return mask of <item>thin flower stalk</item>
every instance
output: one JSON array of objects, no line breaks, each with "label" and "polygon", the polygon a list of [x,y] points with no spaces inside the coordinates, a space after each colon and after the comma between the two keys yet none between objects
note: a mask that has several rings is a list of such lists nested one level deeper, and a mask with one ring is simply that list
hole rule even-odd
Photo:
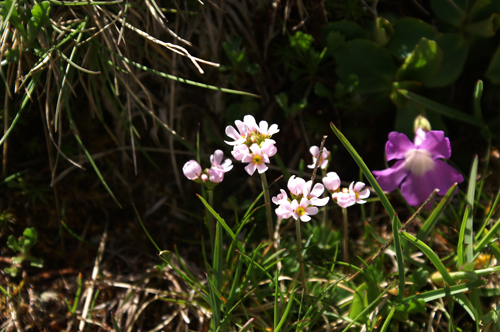
[{"label": "thin flower stalk", "polygon": [[261,173],[261,179],[262,185],[264,192],[264,196],[266,207],[266,216],[270,241],[272,242],[275,240],[273,234],[273,222],[272,217],[271,202],[266,175],[265,173]]}]

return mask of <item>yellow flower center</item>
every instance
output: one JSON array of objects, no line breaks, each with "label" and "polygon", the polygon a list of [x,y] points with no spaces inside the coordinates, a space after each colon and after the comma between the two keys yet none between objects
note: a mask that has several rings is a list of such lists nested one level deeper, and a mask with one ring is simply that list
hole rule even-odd
[{"label": "yellow flower center", "polygon": [[299,206],[296,211],[296,213],[300,216],[304,215],[306,212],[304,208]]},{"label": "yellow flower center", "polygon": [[414,174],[418,176],[422,175],[434,168],[434,162],[429,151],[416,149],[410,149],[405,154],[405,158],[404,167],[409,170]]},{"label": "yellow flower center", "polygon": [[254,155],[252,159],[253,159],[253,164],[260,165],[262,162],[262,157],[259,155]]}]

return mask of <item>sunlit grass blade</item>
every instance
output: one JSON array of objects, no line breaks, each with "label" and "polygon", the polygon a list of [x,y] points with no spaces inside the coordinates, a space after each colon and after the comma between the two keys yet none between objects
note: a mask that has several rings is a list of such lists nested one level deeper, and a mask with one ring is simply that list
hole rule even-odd
[{"label": "sunlit grass blade", "polygon": [[476,239],[479,238],[481,238],[481,236],[484,230],[488,224],[490,220],[500,201],[500,190],[499,190],[495,199],[489,208],[489,210],[488,214],[484,220],[484,222],[481,228],[477,233],[476,235]]},{"label": "sunlit grass blade", "polygon": [[481,106],[481,101],[483,90],[483,82],[479,79],[476,83],[474,91],[474,112],[477,119],[483,120]]},{"label": "sunlit grass blade", "polygon": [[480,127],[485,128],[486,126],[484,122],[476,117],[459,111],[455,109],[448,107],[424,97],[409,91],[401,89],[397,91],[409,99],[414,101],[423,106],[427,109],[434,111],[439,114],[446,116],[453,119],[457,120]]},{"label": "sunlit grass blade", "polygon": [[417,234],[417,239],[424,240],[429,234],[434,227],[453,197],[455,193],[458,184],[455,183],[447,192],[445,196],[442,198],[440,202],[432,212],[431,214],[424,223],[420,229]]},{"label": "sunlit grass blade", "polygon": [[[450,275],[452,279],[457,280],[468,279],[468,278],[472,279],[471,276],[471,271],[476,277],[483,276],[487,276],[491,274],[493,274],[500,271],[500,266],[497,266],[489,268],[469,271],[462,271],[450,272]],[[443,277],[439,274],[434,274],[431,278],[432,282],[438,283],[443,282]]]},{"label": "sunlit grass blade", "polygon": [[495,237],[497,233],[500,229],[500,217],[488,232],[484,231],[484,235],[476,246],[474,250],[475,254],[475,256],[478,256],[484,248],[486,246],[491,242],[493,241],[493,237]]},{"label": "sunlit grass blade", "polygon": [[218,214],[206,201],[203,197],[197,194],[198,198],[202,201],[203,204],[207,209],[217,220],[224,228],[233,241],[241,252],[245,254],[245,251],[241,244],[231,229],[225,222]]},{"label": "sunlit grass blade", "polygon": [[287,306],[278,324],[274,330],[274,332],[276,332],[280,331],[280,330],[285,323],[287,318],[290,313],[292,305],[294,301],[295,289],[295,281],[293,285],[292,284],[292,289]]},{"label": "sunlit grass blade", "polygon": [[347,139],[336,127],[333,123],[329,123],[331,128],[335,134],[351,155],[362,171],[364,175],[367,179],[375,191],[381,202],[389,215],[390,219],[394,219],[395,211],[380,186],[375,179],[371,172],[357,152]]},{"label": "sunlit grass blade", "polygon": [[425,292],[405,298],[403,303],[408,303],[417,299],[421,299],[427,302],[433,301],[440,298],[447,296],[451,296],[459,294],[475,289],[483,285],[488,281],[481,279],[477,279],[477,280],[470,282],[453,286],[447,287]]},{"label": "sunlit grass blade", "polygon": [[401,246],[401,240],[399,234],[400,225],[394,221],[397,215],[395,215],[392,221],[392,231],[393,233],[394,245],[396,256],[398,271],[398,292],[396,302],[400,303],[403,299],[405,290],[405,269],[404,265],[403,254]]},{"label": "sunlit grass blade", "polygon": [[250,318],[241,328],[239,331],[240,332],[246,332],[251,326],[250,324],[253,322],[254,318]]},{"label": "sunlit grass blade", "polygon": [[386,332],[389,326],[396,309],[397,306],[395,304],[391,309],[382,326],[380,332]]},{"label": "sunlit grass blade", "polygon": [[111,313],[112,321],[114,330],[116,331],[114,332],[121,332],[121,330],[116,321],[114,315],[114,313]]},{"label": "sunlit grass blade", "polygon": [[110,5],[120,3],[124,2],[122,1],[124,0],[119,0],[99,1],[88,0],[82,1],[68,1],[50,0],[46,0],[52,4],[66,6],[78,6],[99,5]]},{"label": "sunlit grass blade", "polygon": [[457,252],[458,266],[459,268],[464,265],[465,261],[465,257],[464,248],[466,247],[464,239],[465,237],[467,221],[468,218],[471,210],[469,205],[467,205],[465,210],[464,213],[461,225],[457,247]]},{"label": "sunlit grass blade", "polygon": [[211,90],[219,91],[234,94],[247,96],[259,98],[261,96],[247,92],[230,89],[217,87],[217,86],[210,85],[197,82],[178,77],[155,70],[140,64],[118,54],[110,50],[104,46],[102,46],[104,49],[118,58],[119,58],[128,64],[138,68],[145,71],[150,72],[162,77],[179,82]]},{"label": "sunlit grass blade", "polygon": [[467,245],[464,259],[464,263],[469,263],[473,261],[473,251],[474,239],[473,228],[474,206],[474,201],[476,185],[476,181],[478,165],[478,156],[476,155],[473,162],[469,178],[469,182],[467,194],[466,199],[467,203],[470,207],[470,212],[467,218],[466,223],[464,238],[464,245]]},{"label": "sunlit grass blade", "polygon": [[27,92],[24,96],[20,107],[15,117],[9,127],[5,132],[1,139],[0,140],[0,146],[4,143],[7,138],[12,131],[19,120],[22,112],[26,107],[35,88],[37,82],[41,74],[41,72],[39,72],[34,75],[27,88]]},{"label": "sunlit grass blade", "polygon": [[[435,252],[425,244],[425,243],[406,232],[399,232],[404,237],[411,243],[420,249],[424,254],[432,263],[443,277],[444,281],[449,285],[452,286],[456,285],[456,283],[448,271]],[[474,321],[477,321],[476,316],[476,311],[469,300],[464,294],[461,293],[456,295],[458,301],[464,308],[469,314]]]}]

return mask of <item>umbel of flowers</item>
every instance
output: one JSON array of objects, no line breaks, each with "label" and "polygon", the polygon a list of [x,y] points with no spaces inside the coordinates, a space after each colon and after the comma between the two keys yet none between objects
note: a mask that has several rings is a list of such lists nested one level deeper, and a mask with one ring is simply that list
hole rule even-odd
[{"label": "umbel of flowers", "polygon": [[187,178],[196,182],[204,184],[208,189],[212,189],[218,184],[223,181],[225,173],[229,171],[233,168],[232,161],[229,159],[225,159],[223,162],[223,152],[220,150],[216,150],[213,155],[210,156],[211,168],[202,170],[201,166],[195,160],[191,160],[186,163],[183,167],[183,173]]},{"label": "umbel of flowers", "polygon": [[275,141],[270,138],[279,131],[278,127],[275,123],[269,127],[267,121],[261,121],[258,126],[254,117],[250,115],[246,115],[242,121],[238,120],[235,121],[236,129],[232,126],[226,126],[226,135],[233,139],[233,141],[224,141],[228,144],[233,146],[232,154],[235,159],[244,163],[248,163],[245,169],[249,175],[253,175],[256,169],[261,174],[265,172],[268,168],[266,164],[270,163],[270,157],[276,154],[277,150],[275,146]]}]

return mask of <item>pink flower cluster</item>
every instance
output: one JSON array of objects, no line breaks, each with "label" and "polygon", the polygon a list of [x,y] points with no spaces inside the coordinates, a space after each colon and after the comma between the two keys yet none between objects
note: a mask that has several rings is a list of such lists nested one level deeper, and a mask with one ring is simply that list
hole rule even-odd
[{"label": "pink flower cluster", "polygon": [[212,188],[219,183],[223,181],[225,173],[229,171],[233,168],[232,161],[229,159],[225,159],[223,162],[223,152],[220,150],[216,150],[213,155],[210,156],[211,165],[212,165],[210,169],[202,170],[201,166],[195,160],[191,160],[186,163],[183,167],[183,172],[185,176],[189,179],[199,183],[203,183],[207,185],[207,187]]},{"label": "pink flower cluster", "polygon": [[334,172],[329,172],[322,180],[325,186],[332,194],[332,200],[336,202],[340,207],[345,208],[350,207],[356,203],[361,204],[367,203],[364,199],[369,197],[370,193],[369,189],[363,189],[365,185],[363,182],[352,182],[348,188],[340,188],[341,182],[339,176]]},{"label": "pink flower cluster", "polygon": [[287,185],[291,195],[290,200],[285,191],[286,190],[281,189],[281,193],[272,198],[273,203],[279,205],[275,211],[278,217],[282,219],[287,219],[292,217],[296,220],[300,218],[304,222],[311,220],[311,216],[317,214],[318,210],[317,206],[322,206],[326,205],[330,197],[320,198],[324,190],[324,185],[317,183],[312,189],[312,181],[306,181],[293,175],[290,178]]},{"label": "pink flower cluster", "polygon": [[232,154],[235,159],[244,163],[248,163],[245,169],[249,175],[253,175],[256,169],[261,174],[265,172],[268,168],[266,164],[270,163],[269,158],[276,154],[277,150],[275,146],[275,141],[271,139],[272,135],[280,131],[275,123],[269,127],[267,121],[261,121],[258,126],[255,119],[252,115],[246,115],[242,121],[238,120],[235,121],[236,129],[232,126],[226,126],[226,135],[233,139],[233,141],[224,141],[228,144],[233,146]]}]

